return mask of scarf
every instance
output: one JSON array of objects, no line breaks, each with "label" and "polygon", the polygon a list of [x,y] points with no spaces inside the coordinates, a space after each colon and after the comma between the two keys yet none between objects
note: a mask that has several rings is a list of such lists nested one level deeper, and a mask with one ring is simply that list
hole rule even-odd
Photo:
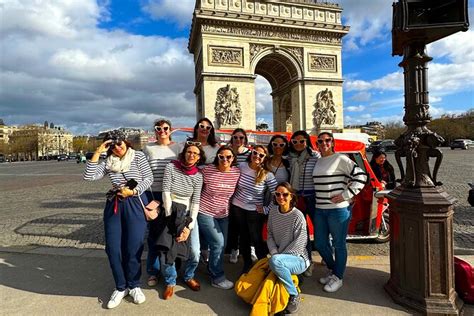
[{"label": "scarf", "polygon": [[136,151],[131,148],[127,148],[127,150],[125,154],[122,158],[118,157],[113,154],[110,155],[106,160],[106,166],[110,171],[118,173],[122,173],[126,172],[130,170],[131,162],[134,160],[135,156],[135,152]]},{"label": "scarf", "polygon": [[290,183],[294,189],[298,191],[300,188],[299,183],[300,185],[300,180],[301,172],[304,171],[305,166],[304,166],[306,161],[310,158],[310,155],[306,149],[299,154],[295,153],[290,153],[291,161],[291,174]]},{"label": "scarf", "polygon": [[200,170],[195,166],[197,165],[194,165],[190,167],[188,167],[183,164],[178,160],[174,160],[172,161],[174,165],[174,166],[180,170],[186,175],[194,175]]}]

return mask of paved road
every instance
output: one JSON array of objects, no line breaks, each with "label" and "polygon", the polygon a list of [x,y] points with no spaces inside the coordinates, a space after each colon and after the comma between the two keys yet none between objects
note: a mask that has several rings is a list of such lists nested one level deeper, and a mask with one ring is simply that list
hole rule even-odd
[{"label": "paved road", "polygon": [[[104,249],[104,243],[102,223],[102,211],[104,204],[104,194],[110,186],[107,179],[94,182],[86,182],[81,179],[84,165],[73,162],[62,162],[51,161],[41,162],[1,163],[0,168],[0,247],[36,247],[40,246],[67,247],[86,249]],[[467,204],[468,181],[474,181],[474,150],[464,151],[459,150],[453,151],[447,149],[441,166],[439,179],[444,182],[444,188],[456,198],[454,222],[455,248],[474,253],[474,208]],[[388,255],[388,244],[376,244],[365,242],[350,242],[349,255]],[[390,154],[389,160],[395,161]]]}]

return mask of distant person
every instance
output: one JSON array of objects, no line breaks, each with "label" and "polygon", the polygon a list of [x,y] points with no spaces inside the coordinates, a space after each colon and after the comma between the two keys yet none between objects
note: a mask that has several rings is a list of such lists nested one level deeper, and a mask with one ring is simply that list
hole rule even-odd
[{"label": "distant person", "polygon": [[[164,119],[157,119],[154,124],[154,129],[156,141],[146,145],[143,151],[148,159],[153,174],[154,180],[152,187],[146,193],[149,200],[156,200],[163,203],[162,194],[162,185],[164,172],[166,165],[176,158],[180,151],[181,145],[177,143],[172,142],[170,137],[172,130],[171,122]],[[160,270],[160,266],[154,241],[156,237],[149,233],[147,241],[148,247],[148,253],[146,265],[147,269],[148,277],[147,285],[151,287],[156,286],[158,281],[158,274]]]},{"label": "distant person", "polygon": [[396,185],[394,169],[387,159],[387,154],[383,151],[377,151],[373,153],[372,158],[370,162],[371,167],[375,175],[379,181],[383,184],[384,188],[389,190],[394,189]]},{"label": "distant person", "polygon": [[209,254],[208,271],[211,277],[211,285],[217,288],[224,289],[231,289],[234,284],[225,277],[224,268],[224,252],[227,240],[228,227],[229,221],[229,201],[234,193],[240,175],[240,171],[236,164],[236,158],[231,146],[222,146],[218,151],[213,164],[208,165],[201,170],[203,177],[203,188],[201,193],[200,208],[198,219],[200,233],[210,250]]},{"label": "distant person", "polygon": [[288,182],[283,182],[277,185],[274,194],[274,202],[277,207],[273,207],[270,211],[268,221],[268,236],[267,243],[270,255],[269,264],[271,269],[283,284],[290,296],[286,310],[290,313],[296,313],[299,308],[300,296],[297,289],[292,280],[291,276],[303,273],[310,266],[310,261],[306,247],[307,241],[306,222],[303,213],[296,208],[297,200],[296,192]]},{"label": "distant person", "polygon": [[282,135],[274,135],[270,140],[267,146],[268,151],[270,156],[267,161],[268,169],[272,171],[275,176],[277,183],[285,182],[289,182],[290,178],[290,162],[286,157],[288,153],[288,141],[286,137]]},{"label": "distant person", "polygon": [[[320,278],[320,283],[324,285],[325,292],[335,292],[343,286],[343,278],[347,262],[347,251],[346,240],[351,213],[349,209],[349,201],[355,197],[365,185],[367,178],[366,173],[346,155],[334,152],[335,141],[333,135],[328,132],[319,133],[317,142],[321,155],[313,171],[314,188],[316,195],[316,207],[313,218],[315,233],[315,246],[329,269],[327,276]],[[332,235],[332,247],[328,236]],[[335,257],[332,255],[334,247]]]},{"label": "distant person", "polygon": [[[146,299],[140,287],[141,267],[141,257],[143,249],[143,243],[147,225],[142,204],[140,198],[144,204],[148,204],[148,199],[144,193],[153,184],[153,175],[144,153],[134,150],[131,145],[126,139],[124,133],[118,130],[114,130],[105,135],[103,143],[97,148],[92,157],[87,163],[83,178],[88,181],[99,180],[108,174],[113,188],[107,192],[107,199],[104,212],[105,248],[112,271],[116,288],[107,304],[107,308],[111,309],[117,307],[125,296],[130,295],[136,305],[143,303]],[[102,153],[107,153],[107,158],[99,164],[99,158]]]}]

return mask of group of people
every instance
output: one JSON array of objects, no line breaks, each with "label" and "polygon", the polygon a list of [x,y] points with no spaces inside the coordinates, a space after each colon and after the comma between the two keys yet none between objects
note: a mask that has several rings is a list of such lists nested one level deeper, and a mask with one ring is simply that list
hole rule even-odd
[{"label": "group of people", "polygon": [[[311,251],[315,248],[320,254],[328,269],[328,274],[319,280],[326,292],[335,292],[342,286],[347,257],[346,239],[349,221],[351,217],[350,203],[367,182],[367,174],[345,155],[334,152],[335,141],[331,133],[323,132],[318,135],[317,142],[318,151],[314,150],[307,131],[294,132],[289,141],[282,135],[274,135],[267,146],[257,145],[249,148],[245,130],[238,128],[233,131],[229,143],[221,146],[217,141],[213,124],[208,118],[202,118],[195,124],[192,137],[182,143],[172,142],[172,123],[162,118],[154,122],[156,142],[147,144],[142,151],[134,150],[123,133],[117,130],[109,132],[86,165],[84,180],[97,180],[107,175],[113,186],[107,193],[104,217],[106,251],[115,281],[115,289],[107,305],[108,309],[116,307],[126,295],[130,295],[136,304],[144,303],[145,297],[140,287],[141,259],[147,227],[149,231],[147,240],[148,250],[146,266],[149,286],[156,286],[161,275],[165,284],[163,299],[170,299],[173,295],[178,273],[182,265],[184,283],[193,291],[200,291],[200,283],[194,276],[202,254],[206,254],[211,286],[222,289],[231,289],[235,284],[226,278],[224,268],[224,255],[227,250],[230,254],[229,262],[237,263],[240,254],[243,259],[242,273],[249,272],[253,263],[253,248],[257,259],[270,257],[269,264],[290,295],[287,312],[296,312],[301,299],[290,275],[311,275],[312,267]],[[147,223],[142,209],[152,200],[161,202],[159,217]],[[314,225],[314,239],[310,235],[308,225]],[[100,163],[100,153],[107,153],[107,158]]]}]

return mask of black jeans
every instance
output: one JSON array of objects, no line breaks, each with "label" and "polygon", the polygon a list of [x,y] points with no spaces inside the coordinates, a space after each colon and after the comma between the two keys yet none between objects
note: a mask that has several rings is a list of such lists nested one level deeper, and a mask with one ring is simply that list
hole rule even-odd
[{"label": "black jeans", "polygon": [[233,209],[238,222],[240,233],[240,247],[244,261],[243,271],[246,272],[252,267],[251,252],[250,245],[254,245],[258,260],[264,258],[268,252],[268,248],[262,238],[262,230],[265,219],[265,215],[257,213],[256,211],[249,211],[231,204],[231,209]]},{"label": "black jeans", "polygon": [[239,248],[239,238],[240,232],[238,220],[236,213],[237,211],[238,213],[237,207],[236,207],[231,204],[230,203],[229,210],[229,221],[228,232],[227,241],[226,252],[230,254],[232,250],[238,250]]}]

